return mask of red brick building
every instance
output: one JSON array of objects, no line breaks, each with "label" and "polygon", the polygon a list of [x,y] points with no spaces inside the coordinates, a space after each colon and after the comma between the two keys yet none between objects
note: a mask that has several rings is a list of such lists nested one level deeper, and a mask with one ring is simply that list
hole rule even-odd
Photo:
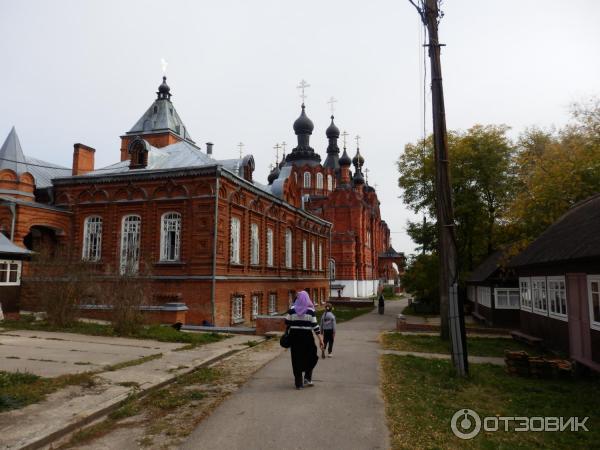
[{"label": "red brick building", "polygon": [[[363,174],[364,159],[357,145],[356,154],[352,160],[348,157],[345,140],[342,157],[337,142],[341,134],[331,115],[331,123],[325,132],[328,142],[326,159],[321,165],[321,158],[310,145],[310,137],[314,129],[312,121],[308,118],[303,103],[301,114],[294,124],[294,130],[298,138],[298,144],[272,171],[268,179],[271,191],[277,195],[282,195],[282,187],[291,180],[290,188],[296,187],[295,198],[300,197],[305,209],[333,224],[331,232],[331,254],[332,296],[357,297],[367,297],[375,294],[381,283],[394,283],[405,265],[404,255],[395,251],[391,246],[389,229],[381,217],[376,190],[367,183]],[[294,193],[283,193],[283,198]],[[354,174],[349,168],[354,165]]]},{"label": "red brick building", "polygon": [[[163,78],[155,101],[129,132],[121,137],[120,162],[94,171],[94,149],[75,143],[72,170],[28,158],[23,154],[14,128],[0,152],[0,230],[16,244],[34,250],[44,243],[68,248],[71,254],[91,262],[107,276],[142,271],[152,282],[153,304],[184,303],[189,308],[186,321],[193,324],[212,323],[221,326],[252,323],[257,315],[285,311],[295,290],[306,289],[316,301],[323,301],[328,295],[331,223],[302,208],[302,188],[298,181],[298,168],[286,168],[293,176],[279,183],[276,191],[253,180],[254,160],[251,155],[231,160],[214,160],[209,142],[205,153],[195,144],[171,102],[170,89]],[[34,308],[39,286],[24,275],[21,299],[21,308]]]}]

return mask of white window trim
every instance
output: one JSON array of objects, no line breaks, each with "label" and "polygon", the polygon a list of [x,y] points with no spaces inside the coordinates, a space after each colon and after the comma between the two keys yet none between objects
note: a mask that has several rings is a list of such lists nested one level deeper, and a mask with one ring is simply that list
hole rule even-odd
[{"label": "white window trim", "polygon": [[315,242],[313,241],[311,241],[311,269],[312,271],[316,271],[317,264],[316,261],[316,251]]},{"label": "white window trim", "polygon": [[251,237],[250,242],[251,252],[251,256],[250,261],[251,265],[260,265],[260,248],[259,229],[259,225],[256,223],[251,223],[250,231]]},{"label": "white window trim", "polygon": [[312,181],[311,178],[311,173],[309,172],[304,172],[303,177],[303,187],[306,188],[311,188]]},{"label": "white window trim", "polygon": [[[101,257],[102,239],[102,226],[103,224],[102,217],[97,215],[87,216],[84,220],[83,242],[82,249],[82,261],[96,262],[100,261]],[[95,232],[97,236],[96,252],[92,255],[91,235],[92,231],[92,224],[96,228]],[[90,221],[97,219],[93,224]]]},{"label": "white window trim", "polygon": [[291,229],[287,228],[285,234],[285,262],[286,268],[291,269],[293,266],[293,233]]},{"label": "white window trim", "polygon": [[307,264],[307,241],[308,240],[304,239],[302,241],[302,268],[303,270],[307,270],[308,265]]},{"label": "white window trim", "polygon": [[232,298],[231,313],[231,319],[233,324],[244,322],[243,313],[243,296],[235,296]]},{"label": "white window trim", "polygon": [[[0,286],[17,286],[21,284],[22,262],[19,260],[0,260],[0,264],[7,264],[7,272],[5,281],[0,280]],[[16,264],[17,266],[17,277],[15,282],[8,281],[10,278],[10,266]]]},{"label": "white window trim", "polygon": [[327,189],[328,191],[332,191],[333,189],[333,178],[331,174],[328,174],[327,177]]},{"label": "white window trim", "polygon": [[322,173],[317,173],[316,176],[316,188],[319,189],[323,189],[323,177]]},{"label": "white window trim", "polygon": [[[596,330],[600,331],[600,322],[594,321],[593,309],[592,294],[592,290],[591,288],[592,282],[597,282],[600,284],[600,275],[587,275],[588,301],[588,306],[590,322],[590,328]],[[599,287],[600,290],[600,285]]]},{"label": "white window trim", "polygon": [[[547,301],[548,312],[550,317],[565,321],[568,321],[568,304],[566,290],[566,281],[564,276],[548,276],[547,279],[547,285],[546,289]],[[559,312],[551,312],[550,287],[549,289],[550,282],[554,282],[552,281],[559,282],[563,282],[565,289],[565,308],[567,312],[565,315]]]},{"label": "white window trim", "polygon": [[271,268],[274,264],[274,232],[272,228],[267,228],[266,238],[267,252],[267,265]]},{"label": "white window trim", "polygon": [[[548,293],[546,279],[545,277],[531,277],[532,309],[533,312],[539,315],[548,316]],[[543,282],[545,297],[546,295],[546,310],[540,308],[536,308],[534,290],[534,286],[536,282]]]},{"label": "white window trim", "polygon": [[[172,211],[162,214],[161,219],[160,250],[160,262],[175,262],[180,260],[181,236],[181,230],[182,218],[180,213]],[[168,231],[175,231],[175,240],[174,244],[173,257],[169,259],[169,250],[168,246],[169,244],[166,239]],[[167,221],[174,223],[174,230],[166,230]]]},{"label": "white window trim", "polygon": [[271,315],[276,315],[277,313],[277,294],[275,293],[270,293],[269,295],[268,308],[268,313]]},{"label": "white window trim", "polygon": [[[519,280],[520,302],[520,309],[528,312],[532,312],[533,301],[532,294],[532,288],[531,279],[527,277],[520,277]],[[523,294],[522,290],[521,283],[526,283],[527,287],[528,301],[529,305],[525,305],[523,299]]]},{"label": "white window trim", "polygon": [[[520,310],[520,288],[504,288],[500,287],[494,289],[494,305],[495,309]],[[507,306],[500,306],[498,302],[498,291],[506,291],[508,296],[508,301]],[[519,303],[515,306],[510,306],[510,292],[519,294]]]},{"label": "white window trim", "polygon": [[240,219],[236,217],[231,217],[230,234],[230,262],[234,264],[240,264],[240,233],[241,223]]},{"label": "white window trim", "polygon": [[256,319],[259,314],[260,310],[260,299],[259,295],[255,294],[254,293],[251,297],[251,303],[252,301],[251,308],[251,318],[252,320],[256,320]]},{"label": "white window trim", "polygon": [[492,308],[491,303],[491,288],[487,286],[477,286],[477,290],[478,304],[481,304],[480,305],[491,309]]},{"label": "white window trim", "polygon": [[322,243],[319,243],[318,250],[318,269],[319,271],[323,271],[323,265],[322,250],[323,248]]},{"label": "white window trim", "polygon": [[[139,266],[141,247],[141,215],[131,214],[123,216],[122,220],[121,229],[120,267],[120,274],[123,275],[127,273],[137,273],[139,270]],[[125,231],[126,222],[135,217],[137,224],[137,233],[135,234]],[[129,245],[130,236],[130,235],[133,245]],[[128,271],[128,266],[131,264],[130,271]],[[133,255],[130,255],[130,251],[133,251]]]}]

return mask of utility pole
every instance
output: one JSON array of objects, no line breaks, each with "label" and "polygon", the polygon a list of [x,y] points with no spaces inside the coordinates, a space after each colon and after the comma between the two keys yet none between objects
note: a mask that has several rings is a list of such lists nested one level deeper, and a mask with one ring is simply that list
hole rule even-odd
[{"label": "utility pole", "polygon": [[438,22],[443,15],[439,9],[438,0],[420,0],[418,6],[413,0],[409,0],[419,13],[424,24],[427,28],[429,39],[428,48],[431,67],[431,78],[434,148],[436,173],[435,178],[436,202],[436,210],[438,229],[438,241],[440,264],[440,303],[441,335],[442,339],[451,339],[452,347],[452,359],[458,375],[463,376],[468,374],[468,365],[463,307],[458,297],[458,280],[457,257],[451,189],[446,125],[440,54],[441,45],[438,38]]}]

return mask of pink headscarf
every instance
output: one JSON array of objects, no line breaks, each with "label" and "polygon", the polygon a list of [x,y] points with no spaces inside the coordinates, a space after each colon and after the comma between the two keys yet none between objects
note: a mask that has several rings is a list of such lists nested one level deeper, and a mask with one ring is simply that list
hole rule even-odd
[{"label": "pink headscarf", "polygon": [[296,299],[293,306],[297,315],[302,315],[310,308],[314,309],[314,305],[310,298],[308,293],[304,290],[298,292]]}]

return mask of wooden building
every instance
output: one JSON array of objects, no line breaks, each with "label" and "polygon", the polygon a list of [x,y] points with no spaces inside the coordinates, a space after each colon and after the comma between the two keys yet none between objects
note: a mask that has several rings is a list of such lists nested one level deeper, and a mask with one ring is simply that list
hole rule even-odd
[{"label": "wooden building", "polygon": [[31,252],[12,243],[9,238],[0,232],[0,310],[6,315],[8,315],[19,312],[20,289],[23,263],[24,260],[28,260]]},{"label": "wooden building", "polygon": [[520,324],[522,332],[542,339],[546,345],[568,353],[571,358],[600,371],[600,193],[574,206],[552,225],[521,253],[511,260],[510,266],[516,269],[519,278],[520,298]]},{"label": "wooden building", "polygon": [[503,256],[503,250],[498,250],[487,257],[471,274],[467,281],[467,297],[473,306],[472,315],[487,325],[508,328],[518,328],[520,317],[519,289],[518,282],[513,270],[503,268],[501,264]]}]

